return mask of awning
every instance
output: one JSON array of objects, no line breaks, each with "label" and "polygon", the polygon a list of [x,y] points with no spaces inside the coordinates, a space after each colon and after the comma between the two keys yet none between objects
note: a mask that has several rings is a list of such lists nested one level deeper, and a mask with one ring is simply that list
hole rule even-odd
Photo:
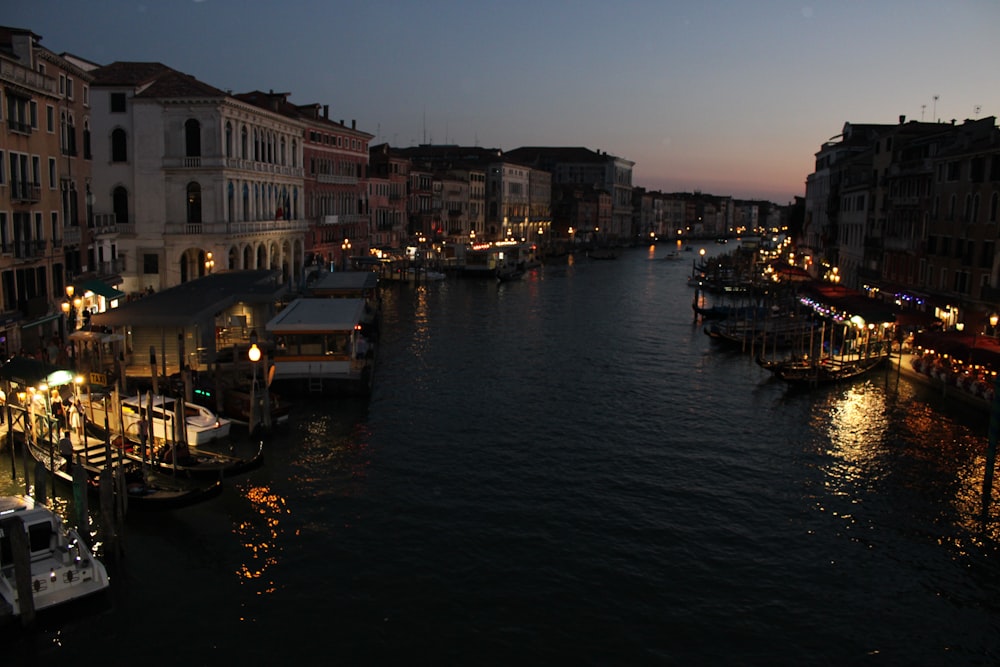
[{"label": "awning", "polygon": [[23,323],[20,326],[22,330],[45,324],[63,317],[58,313],[44,316],[38,319]]},{"label": "awning", "polygon": [[89,291],[109,299],[116,299],[124,297],[125,293],[118,290],[102,280],[90,280],[78,285],[76,288],[78,292],[85,292]]}]

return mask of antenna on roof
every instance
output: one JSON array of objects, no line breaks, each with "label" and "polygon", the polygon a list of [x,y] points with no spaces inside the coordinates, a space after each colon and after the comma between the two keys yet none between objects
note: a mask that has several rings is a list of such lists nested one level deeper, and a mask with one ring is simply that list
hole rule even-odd
[{"label": "antenna on roof", "polygon": [[941,97],[937,94],[932,96],[933,101],[932,114],[932,122],[938,122],[936,114],[936,108],[937,100]]}]

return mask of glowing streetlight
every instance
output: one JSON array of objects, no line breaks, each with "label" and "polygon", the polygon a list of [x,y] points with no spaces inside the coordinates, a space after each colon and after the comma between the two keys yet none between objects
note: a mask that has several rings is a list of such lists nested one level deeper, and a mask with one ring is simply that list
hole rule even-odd
[{"label": "glowing streetlight", "polygon": [[213,254],[210,250],[206,255],[206,259],[204,264],[205,268],[206,274],[210,274],[214,268],[215,263],[214,261]]},{"label": "glowing streetlight", "polygon": [[351,244],[348,238],[345,237],[342,243],[343,270],[346,271],[348,266],[348,254],[351,248]]},{"label": "glowing streetlight", "polygon": [[248,351],[248,358],[252,364],[252,380],[250,398],[249,431],[253,433],[256,423],[255,417],[257,410],[256,411],[257,373],[257,367],[262,355],[258,343],[258,338],[255,328],[249,334],[250,347]]}]

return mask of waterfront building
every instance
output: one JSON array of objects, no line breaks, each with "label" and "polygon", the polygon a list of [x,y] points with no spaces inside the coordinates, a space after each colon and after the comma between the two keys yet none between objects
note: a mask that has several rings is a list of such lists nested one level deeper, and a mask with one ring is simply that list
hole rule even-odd
[{"label": "waterfront building", "polygon": [[367,197],[368,213],[371,223],[371,247],[397,250],[402,248],[408,236],[407,188],[409,180],[410,160],[384,143],[369,148],[369,175],[367,185]]},{"label": "waterfront building", "polygon": [[631,239],[633,213],[632,190],[632,170],[634,162],[602,152],[580,147],[521,147],[504,153],[504,159],[530,166],[550,173],[553,186],[570,185],[592,185],[609,193],[612,207],[610,221],[600,230],[591,230],[595,235],[611,243],[619,243]]},{"label": "waterfront building", "polygon": [[302,273],[307,222],[304,211],[303,135],[309,124],[244,100],[157,62],[116,62],[93,70],[92,88],[94,161],[93,186],[95,215],[115,222],[104,236],[122,258],[122,289],[128,293],[165,289],[208,274],[214,270],[271,269],[278,271],[283,281],[296,280]]},{"label": "waterfront building", "polygon": [[92,77],[79,60],[55,53],[41,45],[41,37],[27,29],[0,28],[0,113],[6,118],[0,136],[0,307],[0,357],[23,350],[30,353],[46,350],[54,337],[65,337],[67,324],[78,325],[84,316],[83,302],[70,301],[66,288],[75,280],[94,280],[96,290],[115,296],[118,279],[114,247],[102,234],[101,221],[92,214]]},{"label": "waterfront building", "polygon": [[304,124],[302,140],[304,173],[305,217],[308,223],[305,246],[308,264],[330,268],[345,265],[345,252],[349,247],[355,255],[366,255],[369,247],[369,218],[365,202],[370,140],[374,136],[358,129],[355,119],[348,125],[342,120],[336,122],[329,119],[329,106],[320,104],[294,105],[288,101],[289,93],[255,92],[236,95],[238,99],[275,111]]}]

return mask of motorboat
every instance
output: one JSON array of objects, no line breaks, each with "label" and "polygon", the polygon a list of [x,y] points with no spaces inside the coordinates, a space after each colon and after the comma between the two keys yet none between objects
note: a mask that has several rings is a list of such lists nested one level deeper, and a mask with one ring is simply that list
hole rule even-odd
[{"label": "motorboat", "polygon": [[22,530],[26,533],[30,570],[30,584],[33,600],[33,609],[39,611],[104,591],[111,585],[105,566],[93,556],[77,531],[64,525],[60,516],[28,496],[0,496],[0,601],[10,608],[15,616],[22,615],[22,606],[17,584],[15,531]]},{"label": "motorboat", "polygon": [[[145,397],[137,395],[120,398],[121,431],[126,438],[138,441],[142,430],[142,421],[146,421],[146,431],[153,439],[165,442],[175,441],[180,442],[183,434],[183,443],[196,447],[227,438],[230,434],[231,420],[218,416],[207,407],[168,396],[155,396]],[[110,396],[95,395],[81,398],[87,422],[101,429],[106,422],[114,427],[119,423],[117,411],[112,408],[112,412],[108,414],[108,408],[113,402]],[[175,426],[182,412],[184,419],[185,428],[182,434]]]}]

